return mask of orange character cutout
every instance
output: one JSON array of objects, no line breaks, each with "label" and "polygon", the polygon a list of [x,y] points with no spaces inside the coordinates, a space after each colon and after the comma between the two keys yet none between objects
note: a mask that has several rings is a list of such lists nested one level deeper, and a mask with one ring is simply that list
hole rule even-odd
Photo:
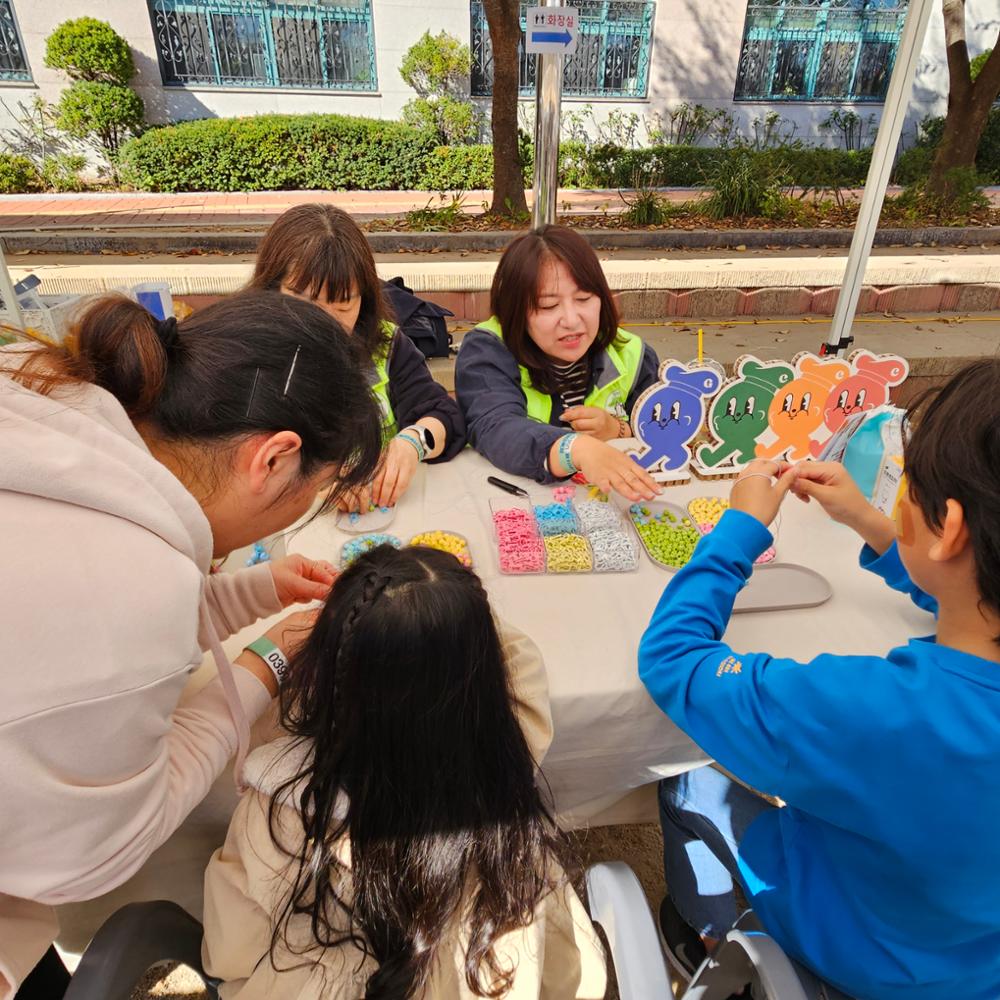
[{"label": "orange character cutout", "polygon": [[[877,356],[865,351],[857,351],[850,358],[852,371],[849,377],[833,387],[824,406],[824,421],[831,434],[835,433],[852,414],[876,408],[889,402],[889,389],[902,383],[908,375],[908,363],[901,357],[890,355]],[[812,452],[816,457],[822,449],[822,443],[813,441]]]},{"label": "orange character cutout", "polygon": [[823,360],[811,354],[802,354],[795,359],[797,377],[777,392],[771,401],[768,413],[768,425],[777,438],[772,444],[756,444],[756,454],[758,458],[777,459],[787,456],[792,461],[807,459],[812,453],[812,436],[824,423],[824,406],[833,389],[851,373],[850,365],[845,361],[837,359]]}]

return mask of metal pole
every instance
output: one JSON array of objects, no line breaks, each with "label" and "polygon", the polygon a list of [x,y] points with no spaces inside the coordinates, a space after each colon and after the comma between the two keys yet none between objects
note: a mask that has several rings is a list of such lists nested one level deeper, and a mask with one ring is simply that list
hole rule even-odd
[{"label": "metal pole", "polygon": [[873,148],[871,164],[848,257],[842,286],[828,338],[821,350],[822,354],[833,355],[842,354],[852,341],[851,330],[869,256],[910,97],[917,64],[921,52],[932,7],[938,0],[910,0],[885,102],[883,114]]},{"label": "metal pole", "polygon": [[[554,222],[558,181],[558,161],[560,126],[560,113],[564,55],[544,53],[536,56],[536,100],[535,145],[532,226],[537,227]],[[563,6],[562,0],[540,0],[538,6],[559,7]]]},{"label": "metal pole", "polygon": [[21,331],[24,327],[23,320],[5,258],[2,243],[0,243],[0,325],[6,323]]}]

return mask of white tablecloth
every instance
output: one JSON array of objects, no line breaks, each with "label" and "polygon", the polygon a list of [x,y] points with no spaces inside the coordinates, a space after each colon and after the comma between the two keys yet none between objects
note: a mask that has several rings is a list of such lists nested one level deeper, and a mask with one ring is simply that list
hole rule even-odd
[{"label": "white tablecloth", "polygon": [[[446,529],[463,534],[499,614],[531,635],[541,649],[548,671],[555,737],[543,767],[562,823],[567,826],[653,819],[651,782],[705,762],[703,753],[660,712],[637,679],[637,644],[658,598],[672,576],[641,554],[639,569],[633,573],[507,577],[500,574],[492,533],[489,499],[513,499],[485,481],[496,470],[470,449],[448,464],[421,468],[387,531],[406,541],[421,530]],[[777,531],[778,561],[801,563],[824,574],[833,586],[833,598],[813,609],[735,615],[726,638],[739,651],[763,650],[804,660],[824,651],[842,654],[884,652],[913,635],[932,631],[932,619],[856,564],[860,544],[852,532],[828,520],[816,504],[805,505],[791,498],[785,503]],[[188,821],[129,884],[102,900],[63,909],[64,941],[72,948],[86,941],[103,917],[130,899],[168,897],[201,915],[201,876],[209,854],[222,840],[236,797],[230,772],[225,773]],[[287,550],[337,562],[343,542],[352,536],[336,528],[336,515],[323,515],[285,536]],[[697,495],[727,495],[731,482],[693,482],[668,488],[663,497],[682,506]],[[231,657],[263,631],[268,622],[260,622],[225,643]],[[534,492],[552,491],[529,481],[498,474]],[[212,669],[206,666],[194,683],[204,683]]]},{"label": "white tablecloth", "polygon": [[[630,573],[566,575],[506,576],[499,573],[489,502],[513,499],[485,480],[492,473],[534,492],[551,494],[551,489],[500,473],[469,449],[449,464],[423,467],[386,531],[406,541],[415,533],[435,529],[450,529],[468,538],[476,570],[483,579],[499,614],[528,633],[539,645],[547,667],[556,736],[543,766],[560,816],[570,824],[590,821],[630,790],[706,761],[702,752],[659,711],[637,679],[637,644],[670,574],[642,554],[638,571]],[[850,531],[829,521],[818,507],[791,499],[784,505],[778,530],[778,561],[798,562],[824,573],[834,587],[834,598],[818,608],[734,616],[726,639],[739,650],[762,650],[806,660],[822,651],[841,653],[885,651],[930,626],[930,618],[857,566],[859,543]],[[343,542],[352,536],[339,530],[332,515],[316,518],[287,539],[288,550],[336,561]],[[663,497],[683,506],[696,495],[727,495],[731,482],[693,482],[668,488]]]}]

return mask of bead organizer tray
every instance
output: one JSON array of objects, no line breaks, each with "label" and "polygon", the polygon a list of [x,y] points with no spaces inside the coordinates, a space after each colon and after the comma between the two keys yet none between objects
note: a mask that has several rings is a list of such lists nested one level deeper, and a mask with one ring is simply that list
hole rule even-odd
[{"label": "bead organizer tray", "polygon": [[490,504],[501,573],[512,575],[547,573],[628,572],[638,567],[638,547],[628,528],[627,521],[605,495],[592,488],[586,496],[580,495],[574,485],[562,485],[545,494],[535,494],[526,499],[491,499]]},{"label": "bead organizer tray", "polygon": [[[706,496],[692,499],[688,504],[688,512],[697,529],[701,535],[706,535],[714,529],[725,512],[729,507],[728,499]],[[772,562],[776,557],[776,550],[774,544],[756,559],[754,565],[757,566]],[[776,535],[776,529],[772,526],[772,533]]]}]

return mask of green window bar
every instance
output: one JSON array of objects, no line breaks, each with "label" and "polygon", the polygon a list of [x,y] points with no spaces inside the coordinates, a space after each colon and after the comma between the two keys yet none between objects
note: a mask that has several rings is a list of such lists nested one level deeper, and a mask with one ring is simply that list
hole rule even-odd
[{"label": "green window bar", "polygon": [[263,0],[148,0],[162,79],[165,85],[203,85],[238,88],[297,88],[364,91],[377,90],[377,82],[371,0],[341,0],[337,3]]},{"label": "green window bar", "polygon": [[[563,95],[593,98],[644,98],[647,92],[655,6],[655,0],[576,0],[568,5],[580,10],[578,50],[564,59]],[[472,95],[491,96],[493,81],[493,55],[483,0],[471,0],[472,73]],[[522,32],[519,53],[521,96],[531,96],[535,93],[536,56],[525,53],[524,38],[527,4],[522,3],[520,15]]]},{"label": "green window bar", "polygon": [[0,0],[0,81],[21,81],[30,82],[32,79],[18,26],[14,13],[11,0]]},{"label": "green window bar", "polygon": [[883,102],[892,70],[909,0],[752,0],[748,6],[737,76],[735,99],[739,101]]}]

